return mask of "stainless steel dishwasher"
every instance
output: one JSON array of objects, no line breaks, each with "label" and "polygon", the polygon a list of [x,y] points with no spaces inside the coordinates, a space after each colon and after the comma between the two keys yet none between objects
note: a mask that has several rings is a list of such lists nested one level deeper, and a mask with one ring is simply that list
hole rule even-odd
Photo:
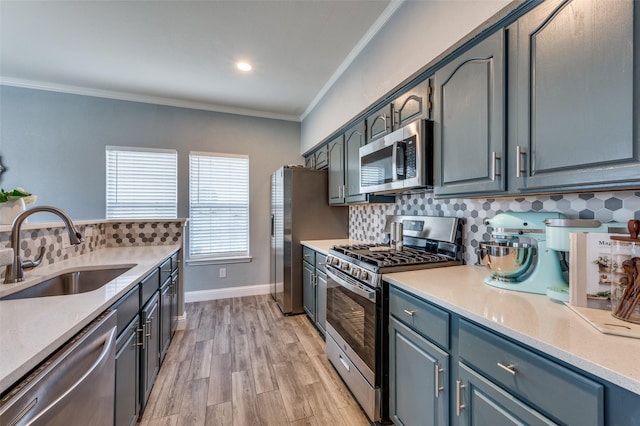
[{"label": "stainless steel dishwasher", "polygon": [[0,399],[0,425],[5,426],[32,425],[73,425],[112,426],[114,421],[116,316],[114,311],[108,311],[102,314],[58,350],[40,366]]}]

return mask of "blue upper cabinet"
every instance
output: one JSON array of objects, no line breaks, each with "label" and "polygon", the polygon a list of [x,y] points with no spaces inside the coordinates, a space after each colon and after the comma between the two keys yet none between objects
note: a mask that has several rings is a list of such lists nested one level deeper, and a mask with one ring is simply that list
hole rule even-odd
[{"label": "blue upper cabinet", "polygon": [[572,190],[634,187],[640,183],[640,2],[631,0],[603,1],[593,0],[547,0],[504,29],[495,32],[435,71],[435,195],[442,196],[519,194]]},{"label": "blue upper cabinet", "polygon": [[505,167],[506,141],[505,128],[506,113],[505,94],[506,75],[505,67],[504,31],[500,30],[450,62],[435,73],[434,151],[435,195],[447,195],[475,193],[495,193],[506,190]]},{"label": "blue upper cabinet", "polygon": [[365,145],[365,121],[360,121],[347,130],[344,135],[345,157],[345,181],[344,198],[347,203],[365,202],[367,198],[366,194],[360,194],[360,187],[359,148]]},{"label": "blue upper cabinet", "polygon": [[509,139],[509,176],[514,178],[509,187],[512,192],[631,186],[640,182],[640,40],[640,2],[629,0],[604,1],[592,0],[549,0],[541,4],[510,27],[510,52],[512,56],[509,93],[512,106]]}]

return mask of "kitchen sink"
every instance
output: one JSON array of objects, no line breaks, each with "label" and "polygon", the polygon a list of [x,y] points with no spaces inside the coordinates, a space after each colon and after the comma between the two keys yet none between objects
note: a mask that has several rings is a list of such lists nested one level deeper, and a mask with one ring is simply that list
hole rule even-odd
[{"label": "kitchen sink", "polygon": [[88,292],[98,289],[117,277],[131,269],[135,265],[128,265],[117,267],[72,271],[61,274],[19,291],[0,298],[0,300],[10,300],[41,297],[76,294]]}]

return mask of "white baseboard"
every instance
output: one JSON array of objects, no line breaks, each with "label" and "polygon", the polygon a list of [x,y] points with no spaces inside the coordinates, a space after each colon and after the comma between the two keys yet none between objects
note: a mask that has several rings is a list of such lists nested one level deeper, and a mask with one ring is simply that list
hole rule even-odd
[{"label": "white baseboard", "polygon": [[184,315],[180,316],[178,316],[178,321],[176,326],[176,330],[185,330],[186,328],[186,322],[187,318],[186,317],[186,312]]},{"label": "white baseboard", "polygon": [[185,303],[212,300],[223,299],[237,297],[269,294],[271,286],[270,284],[261,284],[259,285],[255,285],[206,290],[185,292]]}]

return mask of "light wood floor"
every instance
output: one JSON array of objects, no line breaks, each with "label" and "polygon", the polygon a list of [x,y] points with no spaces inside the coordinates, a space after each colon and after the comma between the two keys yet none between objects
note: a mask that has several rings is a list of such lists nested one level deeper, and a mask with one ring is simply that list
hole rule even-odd
[{"label": "light wood floor", "polygon": [[304,314],[285,318],[269,295],[264,295],[186,304],[187,329],[176,333],[152,391],[141,425],[185,426],[190,425],[297,425],[320,425],[369,426],[368,422],[326,357],[322,339]]}]

